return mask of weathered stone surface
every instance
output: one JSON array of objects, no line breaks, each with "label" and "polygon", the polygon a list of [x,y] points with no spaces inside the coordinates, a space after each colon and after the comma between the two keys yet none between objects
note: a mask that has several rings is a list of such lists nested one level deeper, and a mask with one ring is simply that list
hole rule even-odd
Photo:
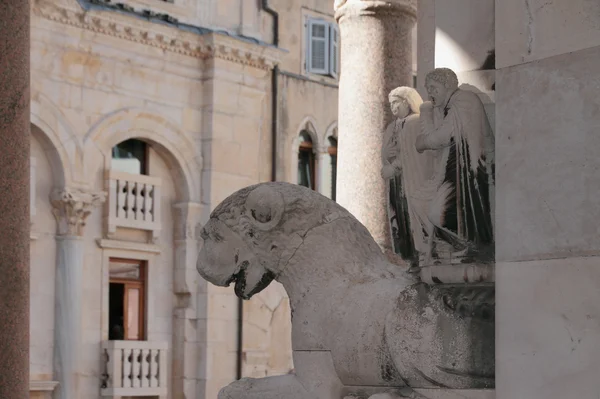
[{"label": "weathered stone surface", "polygon": [[383,393],[386,387],[435,387],[440,384],[453,388],[493,387],[494,361],[493,289],[432,288],[399,271],[395,265],[388,262],[364,226],[342,207],[309,189],[285,183],[266,183],[242,189],[225,199],[213,212],[202,232],[204,243],[198,258],[198,272],[214,285],[227,286],[234,282],[238,297],[248,299],[261,291],[274,279],[282,283],[289,295],[292,312],[292,344],[294,352],[296,375],[258,380],[244,379],[221,391],[220,398],[278,398],[287,389],[294,398],[317,397],[339,399],[346,386],[380,386]]},{"label": "weathered stone surface", "polygon": [[517,65],[558,55],[594,47],[600,45],[600,2],[585,0],[574,0],[567,3],[559,2],[549,2],[542,0],[509,0],[505,1],[496,1],[497,53],[497,67],[502,68]]},{"label": "weathered stone surface", "polygon": [[597,94],[600,89],[600,72],[596,65],[600,54],[600,46],[498,71],[497,115],[496,122],[498,130],[497,157],[503,166],[497,172],[497,186],[503,188],[497,192],[497,230],[498,234],[497,253],[498,260],[513,261],[566,257],[581,255],[598,255],[600,244],[596,220],[600,217],[600,208],[595,205],[596,199],[600,194],[600,176],[596,171],[600,166],[600,161],[596,155],[600,149],[597,133],[600,128],[600,99]]}]

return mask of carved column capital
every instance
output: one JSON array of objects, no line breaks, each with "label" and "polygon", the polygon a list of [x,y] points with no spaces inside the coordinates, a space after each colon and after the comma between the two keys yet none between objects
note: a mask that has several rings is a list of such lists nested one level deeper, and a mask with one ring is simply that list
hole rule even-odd
[{"label": "carved column capital", "polygon": [[335,0],[334,3],[335,19],[339,22],[343,17],[351,15],[399,15],[399,14],[411,16],[416,19],[417,4],[417,0]]},{"label": "carved column capital", "polygon": [[94,208],[102,204],[106,198],[106,193],[102,192],[94,192],[71,188],[61,188],[53,191],[50,197],[50,201],[53,207],[53,213],[57,221],[57,234],[63,236],[82,236],[86,218],[87,218]]}]

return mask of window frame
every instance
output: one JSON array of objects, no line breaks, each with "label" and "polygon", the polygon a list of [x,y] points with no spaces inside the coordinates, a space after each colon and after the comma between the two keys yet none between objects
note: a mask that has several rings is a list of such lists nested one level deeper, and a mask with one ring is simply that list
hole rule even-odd
[{"label": "window frame", "polygon": [[[144,260],[115,257],[109,257],[108,261],[109,285],[109,296],[110,294],[110,284],[115,283],[124,285],[123,306],[123,341],[147,341],[147,305],[148,275],[148,262]],[[128,302],[129,288],[139,289],[139,294],[138,313],[139,317],[138,322],[138,329],[139,333],[137,339],[128,338],[128,313],[129,309]],[[116,278],[110,277],[110,266],[112,262],[139,265],[140,275],[139,279],[127,278]],[[110,306],[108,310],[110,321]]]},{"label": "window frame", "polygon": [[327,150],[330,157],[331,165],[331,199],[336,202],[337,180],[337,138],[333,137],[329,137],[330,144]]},{"label": "window frame", "polygon": [[304,130],[299,134],[302,140],[299,144],[298,149],[298,160],[303,152],[308,154],[308,158],[310,178],[310,187],[307,188],[317,191],[316,176],[317,160],[314,151],[314,145],[312,141],[307,141],[302,137],[304,132],[309,138],[311,134]]},{"label": "window frame", "polygon": [[[340,32],[337,23],[328,21],[322,18],[307,16],[305,26],[306,47],[305,62],[305,71],[309,74],[313,74],[338,79],[340,66]],[[324,57],[325,63],[324,68],[315,68],[313,65],[313,43],[315,39],[313,36],[313,26],[323,26],[325,34],[324,41]]]},{"label": "window frame", "polygon": [[143,143],[143,147],[144,151],[143,158],[140,163],[141,165],[139,174],[147,176],[150,175],[150,166],[149,168],[150,160],[150,144],[144,140],[134,137],[129,139],[123,140],[116,144],[111,148],[111,170],[113,166],[113,160],[120,158],[115,158],[115,149],[121,144],[128,141],[135,141]]}]

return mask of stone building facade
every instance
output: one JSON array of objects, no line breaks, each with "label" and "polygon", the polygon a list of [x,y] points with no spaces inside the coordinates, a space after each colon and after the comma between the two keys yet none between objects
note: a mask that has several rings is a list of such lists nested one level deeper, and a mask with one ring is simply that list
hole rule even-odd
[{"label": "stone building facade", "polygon": [[334,195],[339,58],[332,4],[314,0],[252,2],[244,0],[112,0],[35,0],[31,2],[31,280],[30,397],[83,399],[105,397],[216,398],[219,388],[241,376],[261,376],[291,372],[290,313],[284,290],[275,285],[241,307],[231,288],[218,288],[207,284],[196,272],[199,227],[206,221],[213,207],[232,192],[244,186],[275,179],[306,184],[330,197]]}]

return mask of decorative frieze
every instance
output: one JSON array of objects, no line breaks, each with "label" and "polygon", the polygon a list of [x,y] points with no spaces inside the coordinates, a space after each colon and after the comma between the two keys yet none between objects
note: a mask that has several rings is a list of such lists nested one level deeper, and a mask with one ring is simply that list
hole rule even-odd
[{"label": "decorative frieze", "polygon": [[36,2],[35,13],[44,18],[61,23],[158,48],[168,51],[193,57],[203,59],[219,58],[265,70],[271,69],[279,62],[280,50],[219,33],[207,31],[203,34],[187,31],[179,28],[176,22],[169,26],[144,21],[114,12],[108,12],[89,10],[51,3],[47,1]]}]

